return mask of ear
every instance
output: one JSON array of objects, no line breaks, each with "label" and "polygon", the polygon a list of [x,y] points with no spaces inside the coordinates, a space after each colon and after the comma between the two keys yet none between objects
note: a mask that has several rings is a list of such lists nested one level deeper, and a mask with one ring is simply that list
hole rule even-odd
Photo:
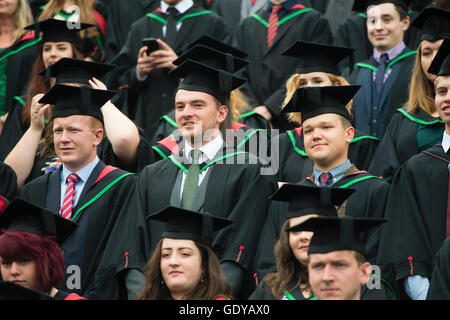
[{"label": "ear", "polygon": [[411,21],[409,16],[405,16],[407,17],[402,21],[403,25],[403,31],[406,32],[406,31],[410,26]]},{"label": "ear", "polygon": [[349,143],[353,140],[354,136],[354,130],[355,130],[353,126],[349,126],[349,127],[345,129],[346,135],[346,139],[345,139],[347,143]]},{"label": "ear", "polygon": [[101,128],[94,130],[93,133],[95,137],[93,143],[96,147],[100,144],[103,138],[103,129],[99,129]]},{"label": "ear", "polygon": [[228,112],[228,107],[225,105],[221,105],[218,109],[217,119],[217,123],[220,124],[226,120]]},{"label": "ear", "polygon": [[360,284],[363,285],[367,284],[371,274],[371,264],[368,262],[364,262],[360,267]]}]

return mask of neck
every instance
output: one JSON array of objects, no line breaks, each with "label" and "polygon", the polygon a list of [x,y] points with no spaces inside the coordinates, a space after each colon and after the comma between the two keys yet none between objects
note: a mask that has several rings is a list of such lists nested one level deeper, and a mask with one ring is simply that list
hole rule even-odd
[{"label": "neck", "polygon": [[270,2],[276,5],[280,4],[287,1],[288,0],[270,0]]},{"label": "neck", "polygon": [[51,297],[55,297],[55,296],[58,292],[58,290],[56,288],[52,287],[50,292],[47,294]]},{"label": "neck", "polygon": [[324,172],[328,172],[334,168],[347,161],[348,159],[348,157],[346,156],[341,158],[337,161],[335,161],[331,163],[319,163],[315,162],[314,164],[317,170]]},{"label": "neck", "polygon": [[206,136],[198,137],[189,137],[185,139],[186,143],[188,143],[192,148],[197,149],[207,144],[212,141],[217,137],[219,133],[215,133],[215,134],[205,137]]},{"label": "neck", "polygon": [[450,135],[450,123],[445,123],[445,131],[447,135]]},{"label": "neck", "polygon": [[16,25],[15,24],[14,16],[6,15],[0,15],[0,36],[3,37],[8,37],[12,39],[12,34],[14,33]]},{"label": "neck", "polygon": [[185,299],[185,295],[182,293],[175,292],[171,292],[172,298],[175,300],[183,300]]}]

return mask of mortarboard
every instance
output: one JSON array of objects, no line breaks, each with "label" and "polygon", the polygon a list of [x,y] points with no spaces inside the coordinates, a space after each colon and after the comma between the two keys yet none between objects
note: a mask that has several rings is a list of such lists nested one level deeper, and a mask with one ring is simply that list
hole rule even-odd
[{"label": "mortarboard", "polygon": [[209,213],[201,213],[180,208],[171,206],[169,206],[155,214],[148,216],[146,219],[166,222],[166,225],[160,238],[182,239],[198,241],[211,246],[213,239],[213,233],[233,223],[233,221],[226,219],[210,215]]},{"label": "mortarboard", "polygon": [[[365,6],[364,11],[370,6],[374,5],[378,5],[384,3],[391,3],[395,5],[397,5],[401,7],[406,11],[410,10],[409,9],[410,4],[411,0],[370,0],[360,1],[356,0],[354,6],[355,9],[355,5],[358,10],[352,9],[355,11],[362,12],[362,11],[358,11],[364,6]],[[360,2],[359,3],[359,4],[356,3]]]},{"label": "mortarboard", "polygon": [[172,64],[179,65],[185,61],[190,60],[196,61],[209,66],[212,68],[217,69],[223,70],[230,73],[234,73],[246,66],[248,63],[248,61],[235,56],[232,53],[219,51],[211,47],[199,44],[194,46],[187,51],[177,59]]},{"label": "mortarboard", "polygon": [[248,55],[244,52],[236,48],[218,40],[206,35],[203,35],[196,40],[187,45],[186,47],[182,49],[182,54],[183,54],[187,51],[195,46],[200,45],[215,49],[216,50],[224,53],[228,53],[236,57],[243,59],[245,59]]},{"label": "mortarboard", "polygon": [[54,300],[53,298],[43,293],[29,289],[11,282],[0,281],[0,301],[7,300],[5,301],[11,300],[9,301],[20,300]]},{"label": "mortarboard", "polygon": [[441,46],[435,56],[428,70],[429,73],[439,76],[445,76],[450,75],[450,38],[446,38],[441,45]]},{"label": "mortarboard", "polygon": [[349,188],[340,188],[324,186],[325,187],[312,186],[312,185],[301,182],[297,184],[285,184],[270,197],[270,199],[286,202],[289,202],[286,219],[303,216],[311,214],[316,214],[324,216],[337,216],[337,212],[335,206],[339,206],[356,190]]},{"label": "mortarboard", "polygon": [[412,21],[411,25],[421,30],[421,36],[420,41],[426,40],[432,42],[442,39],[450,37],[450,13],[448,10],[444,10],[434,7],[427,7],[422,10],[416,18]]},{"label": "mortarboard", "polygon": [[341,47],[309,42],[300,41],[296,41],[293,45],[282,53],[282,55],[298,58],[298,63],[296,69],[296,73],[324,72],[339,75],[340,73],[338,66],[338,63],[342,60],[348,57],[351,70],[353,66],[353,56],[354,48]]},{"label": "mortarboard", "polygon": [[171,71],[170,74],[183,78],[184,78],[178,89],[190,91],[200,91],[211,95],[218,99],[223,104],[229,106],[230,92],[237,88],[245,82],[245,80],[237,77],[223,70],[212,68],[204,64],[191,60],[186,60],[179,66]]},{"label": "mortarboard", "polygon": [[361,86],[357,85],[352,86],[336,86],[314,87],[306,87],[297,89],[290,101],[285,106],[282,111],[283,113],[296,112],[301,112],[302,116],[302,122],[306,120],[323,114],[332,113],[340,115],[351,121],[351,117],[346,107]]},{"label": "mortarboard", "polygon": [[29,30],[35,30],[35,38],[39,37],[41,32],[43,33],[42,38],[42,43],[49,42],[64,42],[79,43],[80,41],[78,32],[93,26],[92,24],[80,23],[78,29],[77,26],[71,26],[69,21],[63,20],[52,19],[48,19],[43,21],[39,21],[31,25],[25,27],[24,29]]},{"label": "mortarboard", "polygon": [[115,95],[115,91],[93,89],[90,87],[83,87],[71,86],[59,84],[55,84],[39,101],[39,103],[52,104],[54,105],[54,110],[52,116],[53,118],[62,117],[66,117],[74,115],[85,115],[95,117],[103,123],[103,116],[101,110],[102,106]]},{"label": "mortarboard", "polygon": [[98,80],[110,71],[114,69],[114,65],[103,63],[92,62],[78,59],[62,58],[54,64],[49,66],[46,70],[41,71],[39,74],[47,78],[54,77],[56,78],[56,83],[80,83],[89,85],[88,79],[89,80],[95,76]]},{"label": "mortarboard", "polygon": [[0,229],[30,232],[42,236],[55,236],[57,243],[61,245],[64,241],[76,228],[77,224],[47,210],[31,203],[20,198],[15,198],[0,216]]},{"label": "mortarboard", "polygon": [[314,232],[307,254],[318,253],[322,254],[342,250],[351,250],[359,252],[364,256],[365,254],[365,245],[360,233],[366,232],[370,229],[379,226],[387,220],[382,219],[356,218],[347,216],[341,217],[317,217],[311,218],[304,222],[286,229],[286,231],[309,231]]}]

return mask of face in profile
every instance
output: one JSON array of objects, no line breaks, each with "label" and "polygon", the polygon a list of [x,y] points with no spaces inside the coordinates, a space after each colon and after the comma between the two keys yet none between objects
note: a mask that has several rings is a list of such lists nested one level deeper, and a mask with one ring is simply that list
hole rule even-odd
[{"label": "face in profile", "polygon": [[355,251],[345,250],[340,250],[322,254],[315,253],[309,255],[309,263],[308,268],[310,285],[316,297],[320,300],[360,300],[360,286],[366,284],[369,278],[371,270],[370,263],[366,262],[359,264],[355,255]]},{"label": "face in profile", "polygon": [[190,240],[176,239],[165,238],[162,243],[161,250],[161,259],[160,263],[161,273],[164,281],[171,293],[174,299],[183,299],[189,291],[193,290],[201,280],[204,272],[202,264],[202,259],[200,250],[197,246],[194,241]]},{"label": "face in profile", "polygon": [[444,40],[439,40],[434,42],[426,41],[428,40],[423,40],[420,44],[420,59],[422,70],[424,73],[427,79],[432,82],[436,79],[436,75],[431,74],[427,71],[431,64],[433,60],[443,41]]}]

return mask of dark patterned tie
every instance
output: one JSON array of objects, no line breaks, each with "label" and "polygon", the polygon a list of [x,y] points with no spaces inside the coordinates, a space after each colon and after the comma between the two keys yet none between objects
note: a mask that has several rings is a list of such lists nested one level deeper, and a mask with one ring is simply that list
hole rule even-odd
[{"label": "dark patterned tie", "polygon": [[322,185],[330,185],[332,181],[332,177],[331,173],[322,173],[319,177],[319,184]]},{"label": "dark patterned tie", "polygon": [[380,93],[382,89],[384,81],[385,72],[386,66],[386,64],[388,60],[388,56],[385,52],[385,54],[382,54],[380,58],[380,63],[377,70],[375,81],[375,86],[378,94],[379,93]]},{"label": "dark patterned tie", "polygon": [[174,46],[177,34],[177,17],[179,13],[177,9],[173,7],[169,7],[167,10],[168,17],[167,20],[166,31],[166,35],[165,39],[167,43],[170,47]]},{"label": "dark patterned tie", "polygon": [[193,149],[191,152],[192,163],[188,171],[184,184],[182,195],[181,207],[185,209],[189,209],[194,199],[198,189],[199,173],[200,166],[199,165],[199,158],[201,154],[201,151],[197,149]]}]

